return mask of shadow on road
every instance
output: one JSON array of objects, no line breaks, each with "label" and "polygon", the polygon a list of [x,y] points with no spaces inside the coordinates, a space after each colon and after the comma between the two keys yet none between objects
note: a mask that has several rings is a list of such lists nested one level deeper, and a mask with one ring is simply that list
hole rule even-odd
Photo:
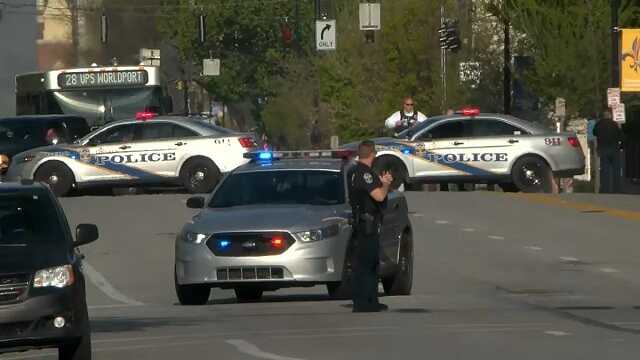
[{"label": "shadow on road", "polygon": [[92,333],[112,333],[134,331],[142,331],[166,327],[177,327],[196,326],[208,321],[202,318],[132,318],[125,317],[121,318],[91,318],[91,329]]}]

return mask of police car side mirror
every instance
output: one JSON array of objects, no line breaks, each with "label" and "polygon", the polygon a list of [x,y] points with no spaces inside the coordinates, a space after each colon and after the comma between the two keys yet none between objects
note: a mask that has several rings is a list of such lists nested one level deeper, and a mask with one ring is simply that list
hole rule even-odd
[{"label": "police car side mirror", "polygon": [[203,197],[198,196],[196,197],[192,197],[188,199],[186,204],[188,208],[195,209],[200,209],[204,208],[204,204],[205,202]]}]

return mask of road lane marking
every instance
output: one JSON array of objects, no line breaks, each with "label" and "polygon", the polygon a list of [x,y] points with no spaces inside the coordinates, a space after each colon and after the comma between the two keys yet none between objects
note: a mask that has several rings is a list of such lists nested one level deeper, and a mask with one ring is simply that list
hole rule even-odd
[{"label": "road lane marking", "polygon": [[474,232],[477,230],[474,228],[462,228],[461,230],[464,232]]},{"label": "road lane marking", "polygon": [[92,342],[97,343],[128,342],[144,341],[163,340],[167,340],[179,338],[206,338],[227,336],[250,335],[260,335],[280,333],[285,334],[289,333],[312,332],[316,332],[365,331],[390,330],[399,330],[399,327],[381,326],[374,326],[370,327],[359,327],[337,328],[317,328],[295,329],[285,329],[279,330],[275,329],[269,330],[245,331],[214,332],[205,334],[199,333],[176,334],[163,336],[130,337],[124,338],[100,339],[93,339]]},{"label": "road lane marking", "polygon": [[435,223],[438,224],[449,224],[450,222],[446,220],[436,220]]},{"label": "road lane marking", "polygon": [[89,305],[88,308],[90,310],[109,309],[116,308],[124,308],[129,307],[140,306],[140,305],[120,304],[113,304],[111,305]]},{"label": "road lane marking", "polygon": [[614,208],[610,208],[589,203],[585,203],[563,200],[557,197],[541,194],[526,194],[507,194],[510,196],[522,199],[526,201],[569,209],[577,210],[584,213],[600,213],[627,220],[640,221],[640,212],[636,211],[624,210]]},{"label": "road lane marking", "polygon": [[105,294],[112,299],[129,305],[136,306],[144,305],[144,304],[128,297],[113,287],[107,280],[103,275],[96,270],[87,262],[83,260],[82,265],[83,272],[87,275],[89,280]]},{"label": "road lane marking", "polygon": [[412,216],[417,217],[424,217],[424,214],[419,213],[415,213],[413,214],[412,215]]},{"label": "road lane marking", "polygon": [[616,273],[620,272],[619,270],[612,268],[600,268],[600,271],[607,273]]},{"label": "road lane marking", "polygon": [[239,352],[258,358],[274,360],[303,360],[301,359],[282,356],[275,354],[265,352],[261,350],[256,346],[244,340],[240,339],[230,339],[225,341],[226,342],[236,347]]},{"label": "road lane marking", "polygon": [[561,260],[567,262],[579,262],[581,261],[577,258],[573,257],[560,257]]},{"label": "road lane marking", "polygon": [[525,246],[524,248],[528,250],[537,251],[541,251],[542,249],[541,247],[533,246]]},{"label": "road lane marking", "polygon": [[548,335],[559,336],[566,336],[571,335],[570,333],[561,331],[549,330],[551,331],[545,331],[544,333]]},{"label": "road lane marking", "polygon": [[497,240],[504,240],[505,238],[503,236],[491,235],[487,237],[490,239]]}]

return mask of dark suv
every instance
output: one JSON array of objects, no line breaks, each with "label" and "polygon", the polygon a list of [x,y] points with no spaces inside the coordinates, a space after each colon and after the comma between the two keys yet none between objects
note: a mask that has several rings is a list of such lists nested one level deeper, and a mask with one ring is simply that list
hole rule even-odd
[{"label": "dark suv", "polygon": [[98,228],[92,224],[81,224],[77,226],[74,240],[65,215],[58,201],[45,184],[5,183],[0,185],[0,353],[23,351],[46,348],[59,348],[59,359],[85,360],[91,358],[90,326],[86,301],[85,282],[81,269],[81,256],[75,248],[91,242],[98,238]]},{"label": "dark suv", "polygon": [[66,115],[31,115],[27,116],[21,116],[0,118],[0,174],[5,171],[8,166],[11,159],[15,154],[38,147],[66,143],[72,143],[90,132],[90,129],[85,119],[81,117]]}]

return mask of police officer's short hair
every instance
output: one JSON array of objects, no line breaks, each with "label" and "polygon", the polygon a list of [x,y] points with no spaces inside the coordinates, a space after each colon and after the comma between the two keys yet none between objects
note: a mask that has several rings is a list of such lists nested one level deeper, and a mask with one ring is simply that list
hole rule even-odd
[{"label": "police officer's short hair", "polygon": [[375,153],[375,144],[373,141],[369,140],[364,140],[359,144],[358,149],[358,157],[361,158],[367,158],[373,154]]}]

